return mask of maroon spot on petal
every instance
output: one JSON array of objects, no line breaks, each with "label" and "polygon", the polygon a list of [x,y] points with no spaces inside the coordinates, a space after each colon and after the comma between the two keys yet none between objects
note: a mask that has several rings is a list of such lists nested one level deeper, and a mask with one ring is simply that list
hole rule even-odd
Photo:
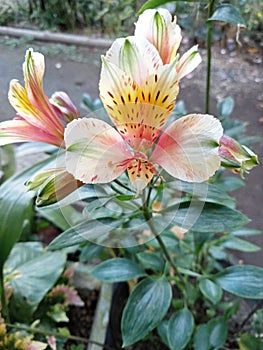
[{"label": "maroon spot on petal", "polygon": [[168,99],[169,95],[167,95],[163,98],[162,103],[163,103]]},{"label": "maroon spot on petal", "polygon": [[158,99],[160,94],[160,90],[159,89],[156,95],[155,100],[156,102]]},{"label": "maroon spot on petal", "polygon": [[157,73],[156,75],[155,73],[154,80],[155,78],[155,83],[157,83],[158,79]]},{"label": "maroon spot on petal", "polygon": [[91,178],[91,182],[95,181],[98,177],[98,175],[96,175]]},{"label": "maroon spot on petal", "polygon": [[114,98],[114,96],[109,90],[108,92],[109,96],[112,98]]},{"label": "maroon spot on petal", "polygon": [[[122,95],[121,96],[121,100],[124,105],[125,103],[125,101]],[[167,97],[168,97],[168,96],[167,95]]]}]

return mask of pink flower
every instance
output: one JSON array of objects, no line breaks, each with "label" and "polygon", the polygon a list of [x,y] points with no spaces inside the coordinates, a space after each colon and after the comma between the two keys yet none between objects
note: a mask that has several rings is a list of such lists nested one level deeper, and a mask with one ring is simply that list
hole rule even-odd
[{"label": "pink flower", "polygon": [[221,158],[222,164],[224,167],[228,168],[235,173],[239,173],[242,178],[244,173],[244,172],[248,172],[254,167],[259,164],[257,155],[251,150],[247,147],[238,143],[237,141],[227,135],[223,135],[220,140],[219,154]]},{"label": "pink flower", "polygon": [[102,101],[116,129],[103,121],[93,118],[77,119],[68,124],[65,130],[66,160],[66,169],[77,179],[85,183],[109,183],[127,171],[130,181],[139,192],[147,185],[154,175],[158,175],[161,168],[174,177],[185,181],[200,182],[207,180],[220,167],[220,159],[218,155],[218,145],[223,132],[221,124],[217,119],[209,115],[192,114],[179,119],[163,130],[167,120],[173,109],[178,90],[178,74],[175,68],[177,62],[176,58],[170,63],[164,64],[155,46],[145,39],[136,36],[123,39],[117,39],[102,60],[102,68],[99,86]]},{"label": "pink flower", "polygon": [[17,112],[17,117],[13,120],[0,123],[0,146],[5,144],[17,142],[34,141],[44,142],[59,146],[63,145],[64,139],[64,127],[65,121],[71,120],[75,117],[79,116],[73,104],[65,93],[56,93],[51,103],[45,94],[42,86],[45,66],[44,61],[44,57],[41,53],[35,52],[30,48],[26,53],[25,60],[23,68],[25,87],[21,86],[17,80],[11,80],[8,97],[11,104]]}]

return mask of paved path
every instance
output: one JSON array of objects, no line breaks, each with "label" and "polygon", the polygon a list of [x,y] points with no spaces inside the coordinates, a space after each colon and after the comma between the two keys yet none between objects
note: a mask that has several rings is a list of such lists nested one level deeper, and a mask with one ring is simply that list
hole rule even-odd
[{"label": "paved path", "polygon": [[[236,105],[233,116],[247,122],[249,135],[263,136],[263,124],[258,121],[262,117],[263,87],[262,65],[252,65],[245,59],[237,54],[229,58],[227,55],[223,56],[215,50],[213,59],[212,82],[211,86],[212,90],[212,113],[216,114],[216,101],[224,97],[231,96],[235,98]],[[97,50],[81,48],[81,53],[87,62],[81,63],[70,61],[64,54],[54,57],[46,56],[46,72],[44,80],[44,90],[49,97],[54,91],[63,90],[69,94],[76,105],[80,105],[83,92],[89,92],[93,98],[98,97],[98,86],[100,67],[100,56],[105,50],[101,49]],[[11,48],[0,44],[0,120],[9,119],[15,115],[12,107],[8,104],[7,95],[9,81],[14,77],[22,81],[22,73],[21,66],[24,60],[25,48]],[[247,187],[235,192],[238,202],[238,208],[252,219],[251,227],[263,230],[263,188],[262,184],[263,174],[261,165],[252,171],[246,178]],[[188,112],[200,112],[204,110],[205,64],[204,62],[193,75],[185,79],[182,83],[179,98],[185,101]],[[239,258],[244,258],[247,263],[252,263],[263,266],[263,252],[253,254],[240,254]],[[263,142],[259,142],[254,148],[259,155],[261,163],[263,162],[262,156]],[[252,242],[259,243],[263,248],[263,235],[251,238]],[[86,114],[83,109],[82,114]]]}]

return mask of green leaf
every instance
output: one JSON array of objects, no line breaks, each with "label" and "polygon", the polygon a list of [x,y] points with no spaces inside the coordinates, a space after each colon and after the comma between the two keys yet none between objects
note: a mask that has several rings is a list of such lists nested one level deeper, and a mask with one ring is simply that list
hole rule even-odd
[{"label": "green leaf", "polygon": [[168,330],[168,339],[169,345],[172,350],[179,350],[184,349],[190,340],[192,334],[194,329],[194,319],[192,313],[186,308],[184,308],[173,314],[169,321]]},{"label": "green leaf", "polygon": [[[169,0],[149,0],[144,3],[144,4],[140,9],[138,12],[138,14],[140,14],[144,12],[145,10],[155,8],[165,4],[171,1]],[[183,0],[186,2],[206,2],[206,0]],[[174,0],[175,2],[180,0]]]},{"label": "green leaf", "polygon": [[226,321],[224,317],[217,317],[208,322],[207,327],[208,325],[208,331],[210,335],[209,338],[209,342],[213,349],[217,349],[221,348],[224,344],[227,338],[227,336],[228,330]]},{"label": "green leaf", "polygon": [[254,229],[243,227],[245,228],[240,228],[231,232],[232,235],[239,236],[247,236],[258,235],[262,234],[262,231]]},{"label": "green leaf", "polygon": [[[27,249],[23,253],[24,255],[21,260],[19,266],[16,266],[19,262],[13,254],[13,256],[16,260],[14,266],[16,267],[9,276],[11,285],[13,289],[12,298],[10,302],[10,308],[12,313],[15,313],[19,321],[24,321],[30,319],[30,318],[45,295],[53,286],[63,271],[66,261],[66,254],[62,252],[54,252],[38,251],[36,250],[34,254]],[[21,251],[24,245],[21,243],[16,251],[17,252]],[[9,266],[13,265],[11,262],[12,254],[9,260]],[[30,246],[26,245],[24,246],[28,248]]]},{"label": "green leaf", "polygon": [[[239,211],[232,209],[228,207],[216,204],[208,203],[205,204],[199,216],[195,214],[199,212],[199,204],[192,203],[190,207],[180,208],[177,211],[174,218],[170,219],[172,224],[180,226],[191,229],[193,231],[207,233],[228,232],[239,227],[244,225],[249,222],[249,219]],[[165,209],[165,214],[173,209],[172,207]],[[169,220],[168,214],[167,219]],[[196,216],[197,218],[195,222]]]},{"label": "green leaf", "polygon": [[143,265],[145,269],[151,269],[155,271],[162,271],[164,267],[164,262],[156,253],[148,252],[141,252],[136,255],[139,260]]},{"label": "green leaf", "polygon": [[240,350],[252,350],[250,349],[257,350],[263,350],[263,341],[260,339],[253,336],[249,334],[242,334],[242,335],[239,341],[238,342]]},{"label": "green leaf", "polygon": [[136,263],[128,259],[124,258],[113,258],[115,259],[110,259],[103,262],[93,269],[91,273],[94,276],[106,282],[118,282],[125,281],[143,276],[147,275]]},{"label": "green leaf", "polygon": [[224,241],[222,245],[226,248],[234,250],[236,250],[244,252],[255,252],[260,250],[262,249],[258,246],[247,241],[246,241],[234,236],[228,236],[226,240]]},{"label": "green leaf", "polygon": [[210,21],[220,21],[236,25],[241,25],[239,26],[246,27],[245,22],[238,8],[230,4],[223,4],[219,6],[218,6],[211,17],[207,20]]},{"label": "green leaf", "polygon": [[236,266],[232,266],[227,268],[223,271],[217,274],[213,277],[214,282],[218,284],[225,290],[238,296],[246,298],[257,299],[263,299],[263,268],[255,266],[247,265],[240,265]]},{"label": "green leaf", "polygon": [[203,295],[208,299],[214,304],[216,304],[221,300],[222,296],[222,290],[220,286],[211,281],[207,279],[202,279],[199,284],[199,287]]},{"label": "green leaf", "polygon": [[3,183],[0,187],[0,243],[1,241],[0,250],[0,268],[1,270],[13,246],[19,238],[22,232],[29,219],[28,214],[33,207],[33,198],[36,194],[32,191],[27,191],[27,188],[24,184],[32,175],[41,169],[52,161],[52,157],[41,162],[18,174],[16,174]]},{"label": "green leaf", "polygon": [[108,237],[109,233],[116,228],[120,227],[122,222],[121,220],[110,218],[104,218],[95,220],[88,219],[72,227],[65,231],[57,237],[50,243],[49,248],[51,250],[56,250],[75,245],[89,241],[95,242],[95,241],[102,244],[104,240]]},{"label": "green leaf", "polygon": [[226,118],[229,117],[232,112],[234,108],[235,102],[234,104],[234,100],[232,97],[228,97],[218,102],[217,107],[218,112],[220,117]]},{"label": "green leaf", "polygon": [[245,184],[243,180],[242,180],[238,177],[230,176],[226,176],[228,177],[225,177],[216,182],[215,186],[216,186],[222,191],[233,191],[238,189],[244,186]]},{"label": "green leaf", "polygon": [[168,327],[169,323],[168,320],[164,320],[158,325],[157,330],[158,334],[163,342],[169,347],[168,336]]},{"label": "green leaf", "polygon": [[156,279],[146,278],[137,285],[131,294],[125,307],[122,317],[121,325],[123,340],[123,347],[128,346],[143,338],[147,335],[156,327],[166,314],[170,305],[172,297],[172,291],[169,282],[164,278]]},{"label": "green leaf", "polygon": [[205,324],[200,324],[196,329],[196,331],[194,335],[194,350],[210,350],[209,337],[208,326]]}]

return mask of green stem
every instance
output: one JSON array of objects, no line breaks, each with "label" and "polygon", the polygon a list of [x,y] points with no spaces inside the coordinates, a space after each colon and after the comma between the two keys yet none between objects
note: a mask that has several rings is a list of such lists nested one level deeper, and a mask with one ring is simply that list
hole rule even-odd
[{"label": "green stem", "polygon": [[177,269],[177,268],[172,259],[163,241],[155,227],[152,221],[152,216],[149,211],[148,207],[146,208],[144,208],[144,216],[150,229],[154,236],[157,240],[161,249],[163,252],[167,260],[176,271]]},{"label": "green stem", "polygon": [[[205,109],[205,113],[209,113],[210,107],[210,88],[211,68],[211,59],[212,39],[212,22],[210,21],[208,22],[207,23],[207,37],[206,41],[207,45],[207,65],[206,84],[206,90]],[[208,8],[208,19],[212,16],[214,8],[215,0],[211,0],[209,3]]]},{"label": "green stem", "polygon": [[63,335],[59,333],[42,329],[29,327],[20,325],[14,325],[7,323],[5,323],[8,328],[10,328],[27,331],[28,332],[32,334],[41,334],[47,336],[53,336],[56,338],[64,338],[70,340],[76,341],[88,344],[88,343],[92,343],[96,345],[100,346],[107,350],[114,350],[114,349],[110,347],[99,342],[88,339],[81,337],[70,335]]},{"label": "green stem", "polygon": [[0,285],[1,303],[1,315],[5,320],[5,321],[9,322],[9,314],[7,306],[5,293],[4,282],[4,278],[3,269],[1,269],[0,272]]}]

